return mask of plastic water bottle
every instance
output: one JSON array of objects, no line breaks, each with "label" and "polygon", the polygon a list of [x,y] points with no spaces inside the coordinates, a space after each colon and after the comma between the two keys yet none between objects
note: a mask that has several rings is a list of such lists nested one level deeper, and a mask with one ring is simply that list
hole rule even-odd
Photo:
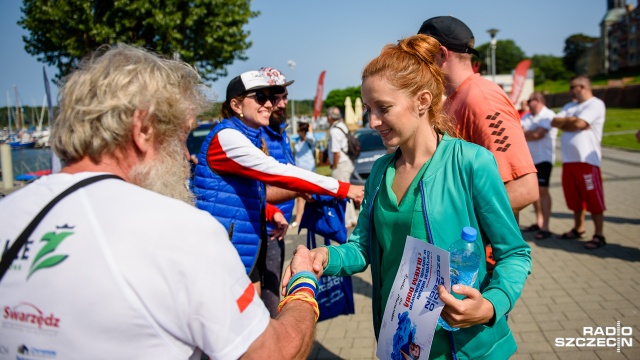
[{"label": "plastic water bottle", "polygon": [[[479,269],[482,251],[475,241],[477,236],[477,231],[471,227],[464,227],[460,238],[451,245],[448,250],[450,253],[450,270],[451,286],[458,284],[473,287],[476,281]],[[441,317],[438,322],[441,327],[449,331],[455,331],[460,329],[449,326]]]}]

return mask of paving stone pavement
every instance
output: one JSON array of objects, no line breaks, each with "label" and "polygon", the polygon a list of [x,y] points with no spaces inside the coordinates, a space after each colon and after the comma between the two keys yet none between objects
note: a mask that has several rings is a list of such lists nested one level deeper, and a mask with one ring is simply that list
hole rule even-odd
[{"label": "paving stone pavement", "polygon": [[[512,360],[562,359],[640,359],[640,152],[630,152],[606,148],[603,151],[602,171],[607,209],[604,230],[608,245],[596,250],[586,250],[582,247],[585,240],[561,240],[556,236],[572,228],[574,215],[566,208],[561,186],[561,167],[553,167],[550,190],[553,204],[550,228],[555,235],[545,240],[533,240],[534,233],[522,233],[532,249],[533,269],[522,294],[509,318],[509,322],[519,348]],[[307,359],[375,359],[376,342],[373,334],[371,308],[371,273],[367,271],[353,277],[356,313],[317,323],[316,344]],[[625,342],[631,341],[631,346],[622,346],[619,353],[615,347],[557,347],[556,339],[564,338],[615,337],[619,336],[583,335],[583,327],[616,327],[618,321],[629,336],[620,336]],[[306,234],[304,230],[297,236],[297,229],[291,229],[285,239],[288,257],[298,243],[305,244]],[[532,206],[521,211],[520,226],[527,226],[536,221]],[[593,233],[593,224],[587,215],[585,239],[589,239]]]}]

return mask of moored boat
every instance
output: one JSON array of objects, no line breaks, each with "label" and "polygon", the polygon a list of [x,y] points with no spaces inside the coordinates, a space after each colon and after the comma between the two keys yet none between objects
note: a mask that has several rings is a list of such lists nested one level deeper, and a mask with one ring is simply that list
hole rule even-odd
[{"label": "moored boat", "polygon": [[36,142],[32,140],[24,141],[20,140],[22,141],[12,141],[8,142],[12,149],[19,149],[34,148],[36,144]]}]

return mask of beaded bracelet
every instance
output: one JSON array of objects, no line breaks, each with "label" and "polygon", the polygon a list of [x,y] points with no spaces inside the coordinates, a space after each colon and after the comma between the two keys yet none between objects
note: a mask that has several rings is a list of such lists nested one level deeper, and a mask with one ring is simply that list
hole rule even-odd
[{"label": "beaded bracelet", "polygon": [[312,306],[313,310],[314,310],[315,320],[317,322],[319,315],[319,309],[317,301],[310,295],[305,291],[299,291],[291,295],[286,296],[280,303],[278,307],[278,313],[280,313],[282,308],[288,303],[293,300],[300,300],[305,302]]}]

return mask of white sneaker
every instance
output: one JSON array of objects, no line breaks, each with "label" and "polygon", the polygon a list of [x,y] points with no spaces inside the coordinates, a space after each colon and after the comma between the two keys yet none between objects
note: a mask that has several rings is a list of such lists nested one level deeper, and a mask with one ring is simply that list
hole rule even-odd
[{"label": "white sneaker", "polygon": [[295,228],[299,225],[298,222],[294,221],[295,222],[291,223],[290,227],[293,228]]}]

